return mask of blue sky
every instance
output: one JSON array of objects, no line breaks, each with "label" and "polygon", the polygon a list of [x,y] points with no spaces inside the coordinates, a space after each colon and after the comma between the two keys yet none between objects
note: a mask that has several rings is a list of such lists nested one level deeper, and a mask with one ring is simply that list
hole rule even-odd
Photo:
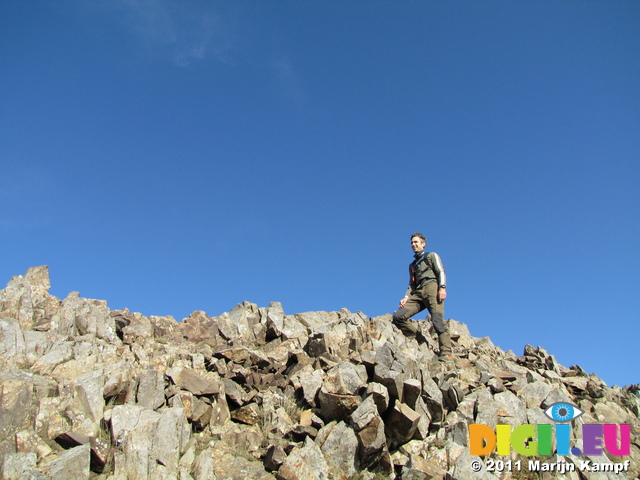
[{"label": "blue sky", "polygon": [[282,301],[286,313],[347,308],[373,316],[393,312],[406,287],[411,233],[421,230],[428,238],[427,249],[441,254],[449,277],[445,316],[466,323],[474,337],[489,336],[499,347],[521,354],[525,343],[544,347],[566,366],[577,364],[613,385],[640,383],[638,288],[640,284],[638,245],[640,230],[640,1],[259,1],[65,0],[31,2],[0,0],[0,248],[4,252],[0,273],[5,282],[34,265],[49,264],[53,294],[63,299],[71,292],[108,301],[109,307],[183,319],[196,309],[215,317],[245,299],[267,307],[270,301]]}]

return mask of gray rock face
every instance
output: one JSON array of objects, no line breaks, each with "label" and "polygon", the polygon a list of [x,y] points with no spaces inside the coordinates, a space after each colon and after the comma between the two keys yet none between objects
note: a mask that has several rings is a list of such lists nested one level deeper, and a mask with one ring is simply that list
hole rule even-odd
[{"label": "gray rock face", "polygon": [[278,471],[277,479],[282,480],[300,480],[304,479],[315,480],[330,480],[329,467],[323,453],[315,442],[312,441],[308,436],[303,447],[296,447],[287,457]]},{"label": "gray rock face", "polygon": [[[106,301],[83,298],[75,291],[62,301],[50,295],[48,268],[43,265],[11,279],[0,295],[0,469],[4,479],[204,480],[217,479],[346,479],[351,478],[454,479],[498,479],[487,467],[487,460],[515,460],[492,453],[487,459],[470,455],[468,429],[471,424],[499,425],[554,424],[543,411],[558,401],[576,404],[585,414],[572,424],[572,445],[582,446],[582,424],[601,423],[630,426],[630,455],[623,457],[588,457],[593,463],[630,462],[623,472],[569,472],[540,478],[636,478],[640,473],[640,386],[610,387],[577,366],[566,368],[541,347],[525,346],[522,356],[500,350],[488,337],[474,338],[465,324],[448,319],[454,347],[455,361],[440,363],[434,353],[438,343],[435,332],[423,325],[423,343],[405,338],[391,323],[390,314],[370,319],[360,312],[306,312],[287,316],[280,302],[264,307],[245,301],[214,318],[199,310],[183,320],[108,309]],[[568,456],[565,461],[576,464],[583,458]],[[505,472],[500,478],[517,478]]]},{"label": "gray rock face", "polygon": [[318,444],[327,463],[329,478],[348,478],[352,476],[356,473],[356,464],[358,444],[358,439],[353,429],[344,422],[333,422],[320,430],[315,441]]},{"label": "gray rock face", "polygon": [[406,443],[413,438],[417,428],[420,416],[417,412],[412,409],[407,405],[397,402],[393,409],[386,424],[386,432],[391,441],[391,446],[396,448]]}]

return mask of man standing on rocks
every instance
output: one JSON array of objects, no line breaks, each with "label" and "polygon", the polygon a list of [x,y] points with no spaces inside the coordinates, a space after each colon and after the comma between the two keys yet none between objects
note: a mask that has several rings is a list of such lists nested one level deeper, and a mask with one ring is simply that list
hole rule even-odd
[{"label": "man standing on rocks", "polygon": [[417,323],[409,318],[426,308],[431,316],[431,320],[438,335],[440,350],[439,360],[452,360],[451,338],[444,322],[444,301],[446,297],[446,276],[444,267],[438,254],[434,252],[427,253],[425,249],[426,243],[426,237],[420,233],[414,233],[411,237],[411,246],[414,252],[414,260],[410,265],[410,282],[404,298],[400,301],[398,310],[393,314],[392,321],[407,337],[415,338],[418,328]]}]

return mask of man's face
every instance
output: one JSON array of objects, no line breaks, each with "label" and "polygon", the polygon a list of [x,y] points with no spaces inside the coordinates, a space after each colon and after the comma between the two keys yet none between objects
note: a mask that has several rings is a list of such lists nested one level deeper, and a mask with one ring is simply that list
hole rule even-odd
[{"label": "man's face", "polygon": [[423,251],[426,245],[426,242],[419,237],[412,237],[411,240],[411,245],[414,252],[414,253],[418,253]]}]

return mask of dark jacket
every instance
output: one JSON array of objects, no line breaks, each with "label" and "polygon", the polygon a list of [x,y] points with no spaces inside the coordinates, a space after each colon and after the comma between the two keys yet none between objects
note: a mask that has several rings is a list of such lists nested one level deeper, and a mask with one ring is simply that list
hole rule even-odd
[{"label": "dark jacket", "polygon": [[428,253],[424,251],[414,255],[415,259],[409,266],[410,276],[410,280],[406,295],[408,296],[414,293],[425,284],[432,281],[437,281],[439,287],[446,286],[446,277],[445,270],[440,257],[437,253],[433,252]]}]

